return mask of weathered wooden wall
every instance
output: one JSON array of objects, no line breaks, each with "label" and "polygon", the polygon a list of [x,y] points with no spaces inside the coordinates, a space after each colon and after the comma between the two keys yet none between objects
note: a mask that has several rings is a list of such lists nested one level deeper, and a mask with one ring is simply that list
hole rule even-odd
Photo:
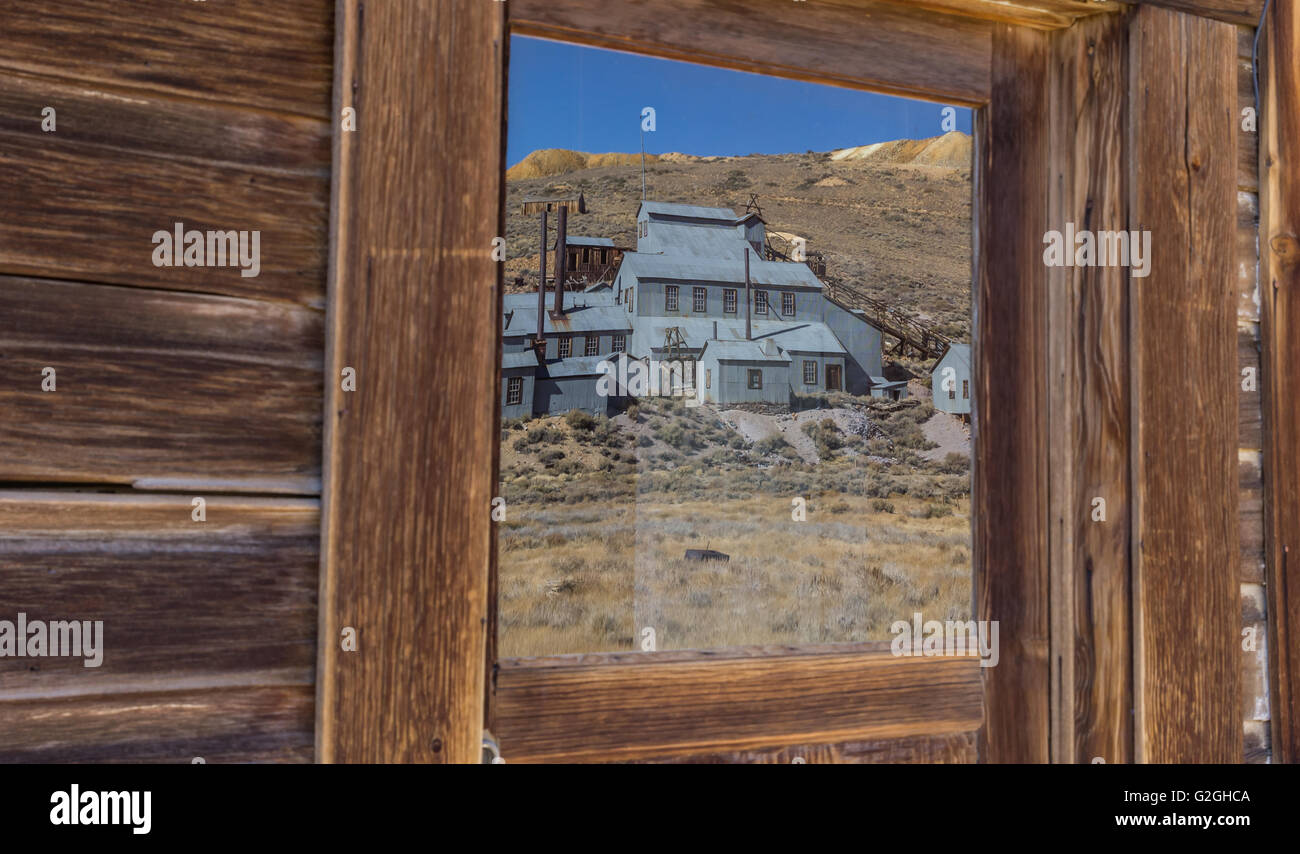
[{"label": "weathered wooden wall", "polygon": [[[0,618],[104,620],[103,665],[84,669],[79,658],[0,659],[0,761],[311,761],[313,753],[325,283],[330,170],[333,0],[241,0],[204,4],[148,0],[123,4],[7,2],[0,37],[0,353]],[[261,230],[261,274],[243,278],[236,267],[154,267],[151,235],[178,221],[188,229]],[[42,368],[55,367],[56,391],[42,391]],[[192,520],[194,497],[206,498],[206,522]],[[42,130],[43,108],[55,109],[55,131]]]}]

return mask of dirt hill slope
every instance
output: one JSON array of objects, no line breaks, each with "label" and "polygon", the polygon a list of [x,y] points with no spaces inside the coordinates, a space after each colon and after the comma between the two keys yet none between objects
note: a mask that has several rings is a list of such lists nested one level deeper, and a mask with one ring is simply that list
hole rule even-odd
[{"label": "dirt hill slope", "polygon": [[[954,132],[929,140],[902,140],[834,152],[704,158],[682,155],[647,156],[648,198],[743,210],[754,192],[770,229],[805,237],[809,251],[823,251],[828,261],[827,279],[843,281],[934,324],[953,337],[969,341],[971,245],[970,137]],[[641,197],[640,153],[595,155],[551,149],[532,153],[507,174],[507,288],[513,291],[535,289],[537,265],[537,219],[520,213],[521,198],[530,193],[583,191],[590,213],[570,217],[570,234],[611,237],[621,245],[635,245],[635,213]]]}]

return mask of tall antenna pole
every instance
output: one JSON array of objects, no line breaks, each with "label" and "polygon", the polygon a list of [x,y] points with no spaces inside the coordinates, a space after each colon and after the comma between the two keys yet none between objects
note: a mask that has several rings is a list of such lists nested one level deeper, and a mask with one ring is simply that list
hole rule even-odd
[{"label": "tall antenna pole", "polygon": [[544,339],[544,322],[546,285],[547,225],[547,212],[544,204],[540,218],[540,244],[538,298],[536,342],[539,350]]},{"label": "tall antenna pole", "polygon": [[642,201],[646,201],[646,173],[645,168],[646,164],[645,159],[644,130],[643,128],[640,135],[641,139],[641,167],[642,189]]}]

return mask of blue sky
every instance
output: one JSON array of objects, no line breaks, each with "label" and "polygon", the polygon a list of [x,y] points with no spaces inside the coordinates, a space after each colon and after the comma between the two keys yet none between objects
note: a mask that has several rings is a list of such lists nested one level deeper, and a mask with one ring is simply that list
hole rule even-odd
[{"label": "blue sky", "polygon": [[[640,110],[647,105],[656,109],[657,131],[645,134],[647,153],[679,152],[697,155],[735,155],[819,151],[902,138],[925,138],[940,135],[943,105],[517,36],[511,38],[507,165],[514,165],[535,148],[564,148],[596,153],[640,151]],[[956,130],[971,133],[971,111],[956,107]]]}]

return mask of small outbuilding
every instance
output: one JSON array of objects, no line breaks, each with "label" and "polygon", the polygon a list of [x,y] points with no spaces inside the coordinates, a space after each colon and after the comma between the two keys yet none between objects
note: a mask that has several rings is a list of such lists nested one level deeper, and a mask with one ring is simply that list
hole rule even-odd
[{"label": "small outbuilding", "polygon": [[931,383],[934,408],[960,417],[968,421],[971,411],[971,353],[969,344],[951,343],[932,369]]}]

